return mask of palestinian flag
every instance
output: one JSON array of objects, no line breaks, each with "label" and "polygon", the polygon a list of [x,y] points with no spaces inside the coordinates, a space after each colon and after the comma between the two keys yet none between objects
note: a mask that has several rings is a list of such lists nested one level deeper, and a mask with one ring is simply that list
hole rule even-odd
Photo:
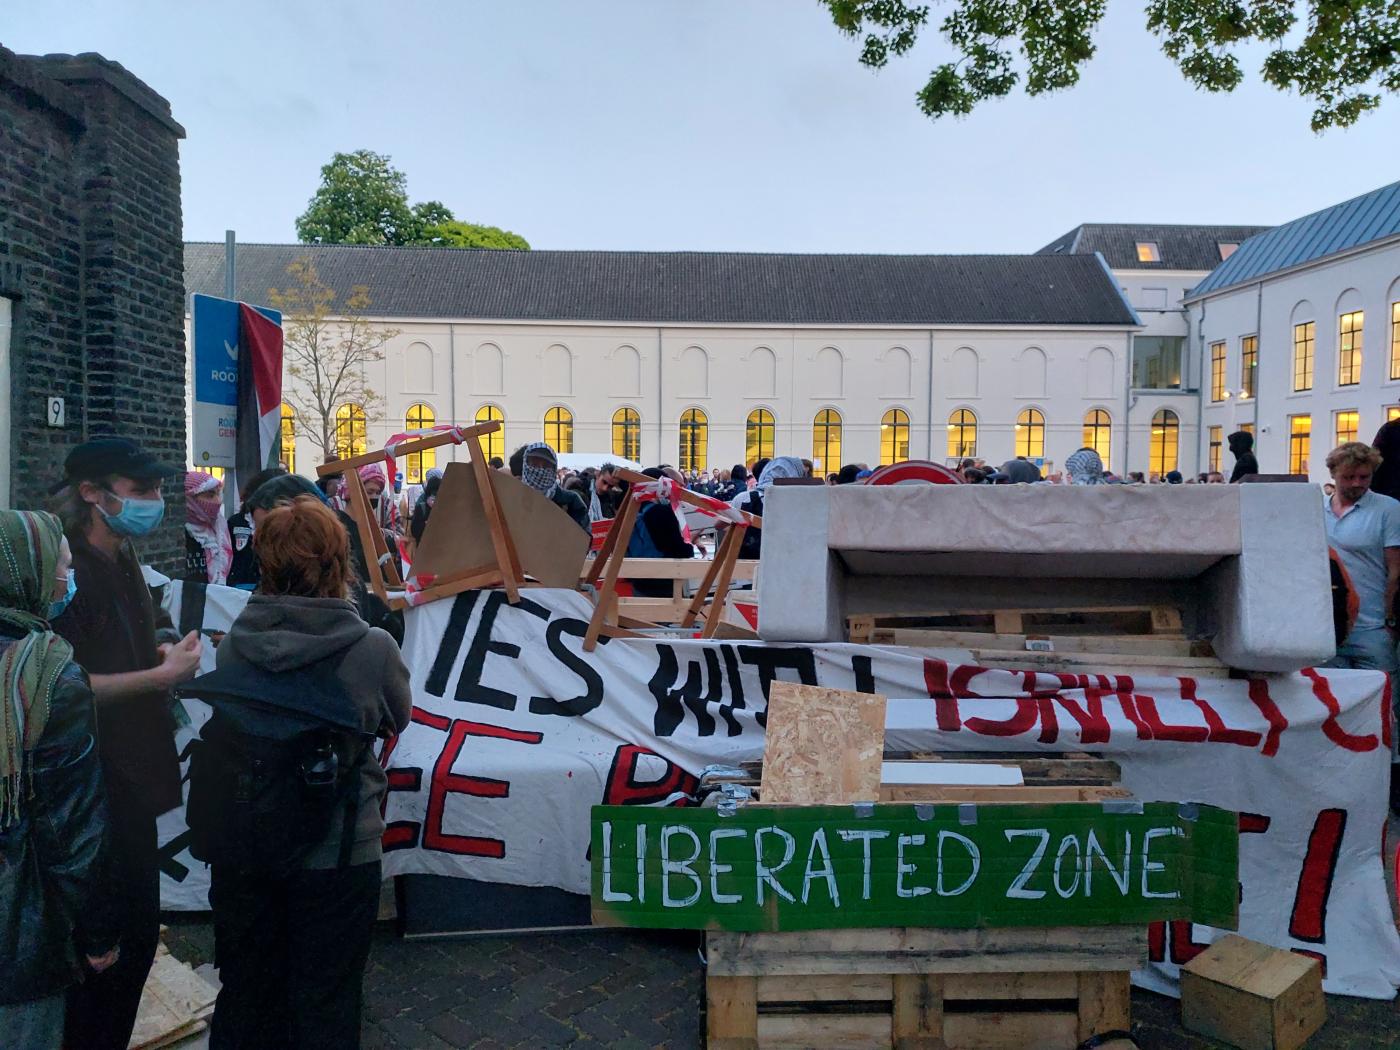
[{"label": "palestinian flag", "polygon": [[235,469],[237,478],[249,478],[261,470],[278,464],[281,456],[280,444],[283,364],[283,332],[281,326],[245,303],[239,303],[239,361],[237,391],[237,428]]}]

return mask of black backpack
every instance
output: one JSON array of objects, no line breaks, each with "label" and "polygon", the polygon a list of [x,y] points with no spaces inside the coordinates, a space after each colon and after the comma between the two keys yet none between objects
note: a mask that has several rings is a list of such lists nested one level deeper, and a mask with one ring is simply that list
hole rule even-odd
[{"label": "black backpack", "polygon": [[325,839],[336,819],[342,820],[339,866],[348,865],[358,813],[361,765],[371,757],[374,735],[362,731],[356,706],[334,674],[343,655],[338,655],[299,671],[273,674],[249,665],[217,670],[194,680],[179,691],[181,696],[207,701],[214,711],[191,750],[186,820],[190,831],[190,852],[197,860],[251,871],[280,874],[297,868],[307,853]]}]

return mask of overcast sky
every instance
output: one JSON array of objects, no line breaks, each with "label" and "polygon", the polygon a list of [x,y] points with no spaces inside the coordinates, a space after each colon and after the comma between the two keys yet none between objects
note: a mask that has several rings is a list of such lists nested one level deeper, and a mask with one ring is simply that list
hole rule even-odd
[{"label": "overcast sky", "polygon": [[912,96],[945,51],[935,32],[879,74],[858,65],[858,44],[839,35],[817,0],[397,0],[392,4],[362,0],[248,0],[222,5],[186,0],[33,0],[2,5],[0,44],[23,53],[96,51],[117,60],[169,99],[188,136],[181,148],[186,239],[220,239],[232,227],[242,241],[294,241],[294,225],[332,152],[366,148],[387,153],[407,175],[411,200],[442,199],[460,218],[516,230],[536,248],[884,252],[1032,251],[1082,221],[1276,224],[1400,179],[1400,97],[1349,130],[1313,135],[1308,103],[1258,84],[1256,54],[1247,85],[1227,96],[1194,92],[1145,31],[1141,3],[1114,0],[1080,86],[1054,96],[986,103],[964,120],[931,122],[918,113]]}]

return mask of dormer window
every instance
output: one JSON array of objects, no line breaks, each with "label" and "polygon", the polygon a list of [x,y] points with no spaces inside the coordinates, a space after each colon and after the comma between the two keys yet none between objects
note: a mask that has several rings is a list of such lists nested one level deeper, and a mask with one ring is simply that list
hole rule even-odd
[{"label": "dormer window", "polygon": [[1145,263],[1155,263],[1161,261],[1160,253],[1157,242],[1145,241],[1140,242],[1136,242],[1136,247],[1137,261]]},{"label": "dormer window", "polygon": [[1222,261],[1226,260],[1238,249],[1239,245],[1237,242],[1218,242],[1219,255]]}]

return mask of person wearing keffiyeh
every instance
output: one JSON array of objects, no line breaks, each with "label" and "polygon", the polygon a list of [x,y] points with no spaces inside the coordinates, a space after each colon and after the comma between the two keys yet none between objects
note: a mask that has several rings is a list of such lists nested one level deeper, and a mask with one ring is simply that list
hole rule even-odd
[{"label": "person wearing keffiyeh", "polygon": [[0,868],[11,874],[0,882],[0,912],[11,918],[0,930],[0,1027],[5,1045],[57,1049],[63,1041],[65,990],[82,978],[81,952],[91,969],[101,970],[116,960],[113,944],[79,943],[74,922],[89,908],[107,826],[101,765],[96,748],[93,698],[84,672],[73,662],[71,645],[49,629],[48,619],[63,609],[71,595],[71,556],[58,519],[47,513],[0,511],[0,684],[5,692],[0,705]]},{"label": "person wearing keffiyeh", "polygon": [[1098,453],[1089,447],[1082,447],[1065,460],[1065,472],[1068,476],[1069,483],[1075,485],[1096,485],[1105,484],[1103,463]]},{"label": "person wearing keffiyeh", "polygon": [[186,562],[185,579],[221,585],[226,583],[234,555],[233,543],[223,506],[223,482],[209,473],[189,470],[185,476],[186,514]]}]

